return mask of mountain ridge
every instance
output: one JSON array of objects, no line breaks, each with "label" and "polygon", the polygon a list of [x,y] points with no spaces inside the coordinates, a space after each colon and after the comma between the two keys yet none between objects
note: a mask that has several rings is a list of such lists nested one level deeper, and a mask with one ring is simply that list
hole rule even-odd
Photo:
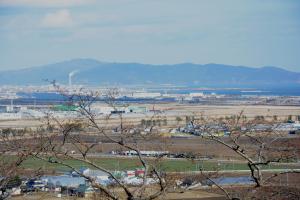
[{"label": "mountain ridge", "polygon": [[[266,66],[259,68],[255,68],[244,66],[238,66],[210,63],[201,65],[192,63],[166,64],[158,65],[134,63],[110,62],[102,62],[94,59],[86,58],[79,58],[55,63],[16,70],[12,70],[0,71],[0,84],[11,85],[38,85],[43,84],[44,79],[55,80],[63,84],[68,84],[68,73],[75,72],[73,79],[74,84],[99,85],[124,84],[128,85],[141,84],[152,84],[156,85],[163,84],[183,85],[190,86],[221,87],[256,87],[300,86],[300,72],[292,72],[278,67],[270,66]],[[8,77],[14,77],[13,79]]]}]

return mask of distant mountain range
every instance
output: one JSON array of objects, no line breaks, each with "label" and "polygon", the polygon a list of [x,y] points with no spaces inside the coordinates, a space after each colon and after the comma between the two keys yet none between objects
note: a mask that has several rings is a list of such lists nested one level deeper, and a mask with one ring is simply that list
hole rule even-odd
[{"label": "distant mountain range", "polygon": [[243,88],[248,87],[252,88],[283,87],[300,87],[300,73],[288,71],[277,67],[269,67],[255,68],[240,66],[234,66],[218,64],[208,64],[202,65],[198,64],[186,63],[170,65],[154,65],[134,63],[116,63],[102,62],[92,59],[76,59],[38,67],[34,67],[18,70],[4,71],[0,71],[0,85],[34,85],[47,84],[44,79],[55,80],[59,83],[64,84],[68,84],[69,75],[71,75],[73,84],[98,85],[127,85],[146,84],[151,85],[168,84],[193,87],[238,87]]}]

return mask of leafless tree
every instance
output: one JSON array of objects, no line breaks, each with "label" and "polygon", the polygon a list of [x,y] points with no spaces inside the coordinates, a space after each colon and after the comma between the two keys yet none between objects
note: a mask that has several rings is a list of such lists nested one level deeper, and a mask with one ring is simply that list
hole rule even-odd
[{"label": "leafless tree", "polygon": [[[107,198],[112,199],[145,200],[149,200],[154,199],[161,195],[166,191],[167,185],[163,173],[157,169],[154,162],[150,162],[142,156],[139,144],[135,138],[142,138],[142,128],[124,122],[123,112],[118,110],[118,106],[115,101],[115,98],[118,94],[116,90],[110,90],[106,95],[105,103],[113,108],[115,114],[110,114],[99,117],[99,114],[95,113],[92,107],[93,104],[100,95],[97,93],[92,93],[69,96],[70,104],[78,106],[77,113],[80,115],[75,119],[62,120],[52,116],[49,114],[45,120],[46,129],[51,127],[52,133],[45,134],[40,138],[39,143],[40,149],[34,152],[30,155],[45,162],[57,164],[67,167],[75,172],[89,181],[92,187],[98,190],[101,194],[105,194]],[[136,152],[140,164],[144,171],[142,183],[139,187],[131,187],[125,184],[108,169],[94,162],[90,155],[99,142],[92,142],[88,143],[83,140],[78,132],[87,130],[91,130],[95,136],[103,139],[112,144],[120,146],[122,149]],[[123,192],[116,192],[109,187],[101,184],[93,177],[88,176],[84,174],[71,164],[68,163],[67,160],[75,160],[106,173],[112,178],[115,183],[116,187],[121,188]],[[150,189],[147,180],[150,177],[157,181]],[[112,135],[110,130],[118,130],[118,138]],[[73,154],[71,149],[75,149],[77,153]],[[67,94],[61,91],[62,94],[67,95]],[[149,128],[152,130],[153,126]]]},{"label": "leafless tree", "polygon": [[[263,187],[272,184],[272,179],[279,176],[279,175],[291,173],[300,173],[300,170],[291,168],[285,169],[284,171],[278,172],[268,171],[268,173],[264,173],[263,167],[269,166],[273,164],[278,164],[282,162],[288,162],[296,158],[299,153],[297,146],[291,146],[283,140],[281,140],[287,133],[278,132],[278,121],[268,121],[263,118],[248,119],[244,116],[242,111],[237,115],[230,117],[215,119],[202,116],[198,119],[193,119],[189,122],[193,127],[193,133],[198,135],[204,139],[207,140],[213,141],[230,150],[239,156],[241,160],[245,161],[249,169],[250,174],[255,184],[255,188]],[[232,197],[227,191],[216,183],[214,184],[223,191],[229,199]],[[221,132],[226,131],[228,137],[218,135]],[[212,180],[208,175],[207,179]]]},{"label": "leafless tree", "polygon": [[[14,186],[11,184],[17,185],[20,183],[14,183],[17,181],[21,181],[19,177],[20,175],[24,175],[26,173],[22,167],[22,164],[29,158],[32,153],[36,151],[36,146],[32,145],[31,142],[23,138],[26,131],[17,129],[9,128],[0,129],[0,191],[1,189],[0,199],[5,199],[10,196],[10,191],[6,189]],[[39,169],[31,173],[34,174],[39,174]]]}]

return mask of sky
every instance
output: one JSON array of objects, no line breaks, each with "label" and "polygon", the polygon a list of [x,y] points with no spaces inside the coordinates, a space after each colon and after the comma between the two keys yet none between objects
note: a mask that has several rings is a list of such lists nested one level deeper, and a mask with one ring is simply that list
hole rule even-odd
[{"label": "sky", "polygon": [[288,70],[300,72],[300,0],[295,0],[0,0],[0,71],[42,65],[77,58],[93,58],[100,61],[115,62],[135,62],[153,64],[196,63],[200,64],[213,63],[258,67],[265,66],[278,66]]}]

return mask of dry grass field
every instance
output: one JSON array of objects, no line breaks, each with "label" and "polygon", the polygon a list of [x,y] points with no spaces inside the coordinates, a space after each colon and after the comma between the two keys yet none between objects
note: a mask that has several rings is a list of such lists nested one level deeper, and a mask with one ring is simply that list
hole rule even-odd
[{"label": "dry grass field", "polygon": [[[250,119],[256,116],[263,116],[267,119],[273,120],[273,116],[277,116],[278,119],[286,120],[290,114],[294,119],[298,116],[300,116],[300,107],[296,106],[262,106],[258,105],[244,106],[235,105],[231,106],[220,106],[208,105],[208,106],[193,104],[182,104],[168,103],[164,104],[163,103],[159,104],[134,104],[132,105],[145,106],[150,110],[153,109],[162,111],[160,113],[156,114],[162,118],[166,118],[169,126],[175,126],[179,124],[181,125],[185,123],[185,121],[178,122],[175,117],[181,117],[183,120],[185,116],[206,116],[212,118],[216,118],[228,116],[237,115],[242,111],[245,116]],[[0,128],[12,128],[33,127],[37,127],[43,124],[43,121],[35,119],[22,119],[20,120],[0,120]],[[124,115],[124,122],[128,124],[136,125],[140,123],[142,119],[149,119],[155,115],[151,112],[143,114],[132,113]],[[99,116],[98,122],[104,124],[109,127],[109,125],[114,125],[119,123],[118,116],[112,116],[110,121],[103,120],[104,116]],[[103,106],[108,106],[105,104],[94,104],[95,108]]]}]

